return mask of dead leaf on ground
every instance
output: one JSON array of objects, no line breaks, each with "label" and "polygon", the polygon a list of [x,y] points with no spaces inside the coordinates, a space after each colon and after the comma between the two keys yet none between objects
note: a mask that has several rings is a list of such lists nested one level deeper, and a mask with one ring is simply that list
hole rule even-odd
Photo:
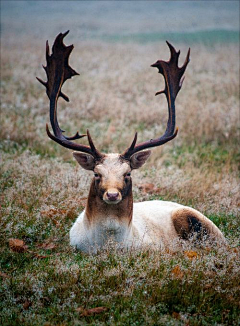
[{"label": "dead leaf on ground", "polygon": [[9,241],[9,247],[10,247],[12,251],[16,252],[21,253],[27,250],[27,247],[24,241],[23,240],[10,238]]},{"label": "dead leaf on ground", "polygon": [[38,243],[38,247],[42,249],[48,250],[52,250],[56,248],[56,244],[55,244],[52,242],[47,242],[39,244]]},{"label": "dead leaf on ground", "polygon": [[0,277],[5,278],[10,278],[10,276],[5,273],[0,271]]},{"label": "dead leaf on ground", "polygon": [[172,317],[176,319],[180,319],[180,314],[176,312],[173,312],[172,315]]},{"label": "dead leaf on ground", "polygon": [[57,227],[61,227],[61,224],[59,220],[59,217],[63,217],[68,218],[75,219],[76,216],[74,207],[69,206],[69,208],[53,208],[42,210],[40,213],[42,217],[49,218]]},{"label": "dead leaf on ground", "polygon": [[27,300],[23,303],[23,308],[24,310],[28,310],[32,304],[33,303]]},{"label": "dead leaf on ground", "polygon": [[181,269],[177,264],[172,270],[172,274],[174,274],[174,276],[180,279],[182,279],[184,275],[184,274]]},{"label": "dead leaf on ground", "polygon": [[209,247],[205,247],[204,249],[208,254],[211,250],[211,248]]},{"label": "dead leaf on ground", "polygon": [[235,247],[230,249],[235,253],[238,253],[239,252],[239,248]]},{"label": "dead leaf on ground", "polygon": [[62,215],[66,213],[66,209],[59,209],[55,208],[51,208],[49,209],[43,210],[39,213],[44,217],[46,217],[51,218],[57,215]]},{"label": "dead leaf on ground", "polygon": [[80,316],[90,316],[101,313],[108,310],[108,308],[106,307],[97,307],[88,309],[82,308],[84,307],[80,307],[76,309],[76,311],[81,313]]},{"label": "dead leaf on ground", "polygon": [[198,253],[194,251],[190,250],[188,251],[186,251],[184,252],[185,256],[186,256],[190,259],[194,259],[199,257]]},{"label": "dead leaf on ground", "polygon": [[48,258],[52,256],[50,255],[43,255],[36,253],[38,252],[28,250],[28,254],[29,253],[35,258],[41,259],[46,258]]},{"label": "dead leaf on ground", "polygon": [[206,284],[204,287],[204,289],[208,289],[212,287],[212,284],[208,283],[210,284]]},{"label": "dead leaf on ground", "polygon": [[144,193],[150,193],[148,194],[156,193],[157,191],[157,189],[154,184],[150,183],[146,183],[141,185],[140,184],[139,189]]}]

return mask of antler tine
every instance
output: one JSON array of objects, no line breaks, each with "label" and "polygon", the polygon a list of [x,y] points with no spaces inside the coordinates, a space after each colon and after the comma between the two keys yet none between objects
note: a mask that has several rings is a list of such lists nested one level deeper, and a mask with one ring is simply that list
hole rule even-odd
[{"label": "antler tine", "polygon": [[165,82],[165,88],[154,95],[165,94],[167,99],[168,105],[168,119],[167,126],[165,132],[161,137],[140,143],[136,145],[136,137],[130,147],[126,149],[122,156],[125,159],[129,160],[132,155],[137,152],[148,148],[162,145],[176,137],[178,131],[177,127],[175,131],[175,100],[179,91],[181,88],[184,79],[183,75],[189,62],[190,53],[190,49],[189,49],[184,63],[182,67],[178,68],[178,61],[180,53],[180,50],[177,52],[173,46],[167,41],[166,42],[170,50],[171,55],[169,61],[165,61],[159,60],[151,66],[159,69],[159,73],[163,75]]},{"label": "antler tine", "polygon": [[89,131],[87,131],[88,139],[90,146],[79,144],[72,142],[72,140],[79,139],[87,135],[85,134],[80,134],[77,132],[73,137],[67,137],[63,135],[64,130],[61,130],[58,123],[57,116],[57,102],[59,97],[61,97],[68,102],[69,98],[61,91],[62,86],[66,80],[76,75],[80,75],[76,71],[69,66],[69,58],[72,51],[74,47],[73,45],[67,46],[63,43],[63,39],[69,32],[69,31],[59,34],[56,38],[52,47],[52,54],[50,55],[48,40],[46,43],[46,59],[47,65],[43,67],[46,72],[47,76],[47,82],[43,81],[37,77],[37,80],[46,87],[46,92],[48,97],[50,101],[50,120],[54,135],[50,132],[47,124],[46,126],[46,130],[49,137],[56,142],[65,147],[71,149],[78,151],[87,153],[93,156],[98,161],[103,155],[98,151],[94,145],[91,137]]}]

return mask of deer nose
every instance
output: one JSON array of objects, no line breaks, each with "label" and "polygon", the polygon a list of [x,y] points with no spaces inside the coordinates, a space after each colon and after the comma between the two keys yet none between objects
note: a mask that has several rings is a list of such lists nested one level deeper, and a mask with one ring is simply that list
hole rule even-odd
[{"label": "deer nose", "polygon": [[112,192],[107,192],[107,196],[108,200],[112,201],[116,201],[118,198],[119,193],[118,192],[110,193]]}]

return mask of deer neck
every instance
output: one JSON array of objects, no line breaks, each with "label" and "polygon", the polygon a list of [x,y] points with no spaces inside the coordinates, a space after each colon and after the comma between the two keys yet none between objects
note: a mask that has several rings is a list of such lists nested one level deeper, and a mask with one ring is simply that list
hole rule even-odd
[{"label": "deer neck", "polygon": [[91,184],[85,212],[85,221],[88,229],[96,233],[100,237],[106,236],[110,233],[115,240],[119,241],[125,237],[130,232],[132,224],[133,204],[132,188],[132,184],[130,184],[128,191],[120,203],[116,204],[108,204],[103,201],[98,195],[94,180],[93,180]]}]

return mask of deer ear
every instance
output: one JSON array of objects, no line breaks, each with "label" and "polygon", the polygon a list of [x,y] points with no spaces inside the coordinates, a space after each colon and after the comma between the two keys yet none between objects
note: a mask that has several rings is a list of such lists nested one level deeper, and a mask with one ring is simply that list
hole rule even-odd
[{"label": "deer ear", "polygon": [[144,164],[151,154],[151,151],[149,150],[145,151],[144,151],[133,154],[130,159],[131,168],[133,169],[137,169],[141,167]]},{"label": "deer ear", "polygon": [[95,166],[95,162],[94,157],[88,154],[77,152],[73,152],[73,155],[74,157],[81,166],[82,167],[87,170],[94,170]]}]

